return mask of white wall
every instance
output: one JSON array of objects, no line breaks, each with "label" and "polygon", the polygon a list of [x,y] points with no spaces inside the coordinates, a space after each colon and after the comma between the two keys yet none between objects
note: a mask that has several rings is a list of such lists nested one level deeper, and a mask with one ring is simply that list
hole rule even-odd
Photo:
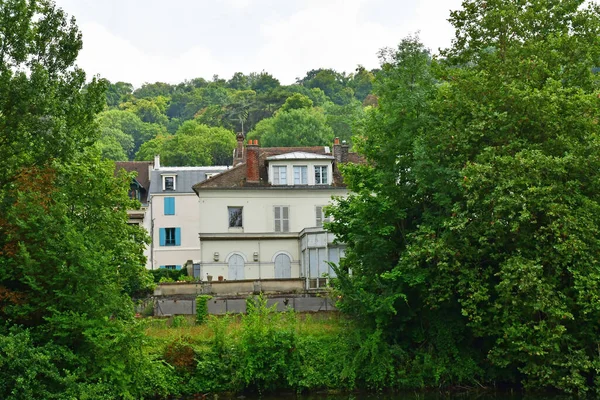
[{"label": "white wall", "polygon": [[[331,196],[347,196],[347,189],[331,188],[326,190],[310,189],[274,189],[248,190],[208,190],[202,191],[199,203],[199,213],[201,217],[199,223],[199,233],[224,233],[233,232],[256,233],[275,232],[274,206],[289,206],[289,232],[299,232],[304,228],[316,226],[316,206],[323,206],[331,203]],[[243,207],[243,228],[229,228],[228,206]]]},{"label": "white wall", "polygon": [[[163,265],[179,265],[183,266],[187,260],[197,259],[199,255],[199,242],[198,237],[199,219],[198,197],[194,194],[168,193],[166,194],[153,194],[151,201],[151,217],[153,220],[153,231],[152,235],[153,245],[153,253],[152,262],[150,268],[156,269]],[[170,228],[168,227],[181,228],[181,242],[180,246],[160,246],[159,237],[159,228]],[[175,197],[175,215],[164,215],[164,197]]]}]

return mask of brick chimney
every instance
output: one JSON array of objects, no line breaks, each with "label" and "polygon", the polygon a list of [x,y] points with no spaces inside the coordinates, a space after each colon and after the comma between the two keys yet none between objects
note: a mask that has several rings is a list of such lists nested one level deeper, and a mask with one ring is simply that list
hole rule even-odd
[{"label": "brick chimney", "polygon": [[338,137],[337,136],[334,140],[333,151],[333,155],[335,159],[338,164],[342,162],[342,153],[340,141]]},{"label": "brick chimney", "polygon": [[346,163],[348,160],[349,146],[346,142],[345,139],[343,142],[342,140],[341,151],[341,163]]},{"label": "brick chimney", "polygon": [[235,150],[234,149],[233,162],[233,166],[235,166],[244,162],[245,153],[244,150],[244,136],[243,132],[239,132],[236,136],[237,142],[237,146]]},{"label": "brick chimney", "polygon": [[259,172],[259,151],[258,140],[249,140],[246,149],[246,155],[247,177],[247,182],[259,182],[260,175]]}]

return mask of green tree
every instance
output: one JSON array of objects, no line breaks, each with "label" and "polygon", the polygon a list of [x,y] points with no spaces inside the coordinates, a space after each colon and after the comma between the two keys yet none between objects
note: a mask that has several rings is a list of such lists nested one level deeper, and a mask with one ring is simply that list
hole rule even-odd
[{"label": "green tree", "polygon": [[[142,144],[156,137],[161,134],[165,134],[166,130],[163,126],[156,124],[144,123],[134,112],[119,110],[109,110],[103,112],[98,115],[98,122],[102,131],[108,130],[108,132],[113,132],[114,136],[119,138],[117,141],[121,144],[123,150],[130,160]],[[126,138],[130,136],[133,140],[132,148]]]},{"label": "green tree", "polygon": [[134,141],[131,135],[126,134],[118,129],[105,127],[101,129],[102,135],[96,144],[100,151],[103,158],[109,159],[115,161],[127,161],[129,158],[128,154],[134,149]]},{"label": "green tree", "polygon": [[113,84],[107,80],[103,80],[107,86],[106,93],[106,99],[107,105],[111,108],[118,108],[119,104],[125,101],[129,101],[129,97],[133,92],[133,85],[129,83],[123,82],[117,82]]},{"label": "green tree", "polygon": [[82,148],[94,142],[98,136],[94,121],[95,115],[103,106],[103,84],[94,80],[82,91],[85,81],[85,73],[77,68],[71,68],[81,46],[81,36],[73,20],[68,20],[64,12],[49,1],[8,0],[0,4],[0,98],[0,191],[23,167],[43,165],[48,159],[67,159]]},{"label": "green tree", "polygon": [[[359,167],[347,168],[348,183],[357,194],[339,203],[331,229],[350,245],[345,267],[351,267],[356,277],[340,274],[345,307],[355,306],[357,311],[390,336],[416,348],[419,342],[407,343],[398,333],[434,344],[436,357],[446,354],[453,365],[446,364],[447,379],[470,359],[489,374],[487,379],[503,380],[536,388],[551,387],[579,393],[597,389],[599,358],[595,338],[600,322],[600,303],[596,300],[600,282],[600,197],[596,177],[600,161],[598,156],[599,112],[597,62],[600,57],[600,9],[594,4],[582,6],[583,1],[468,1],[450,17],[458,36],[435,69],[437,80],[434,96],[420,94],[425,86],[416,74],[395,76],[383,66],[386,85],[376,89],[380,106],[372,115],[361,147],[374,164],[370,172],[390,177],[387,182],[372,178]],[[375,128],[382,123],[404,123],[416,122],[407,136],[400,129],[386,141]],[[389,99],[407,90],[413,104]],[[469,354],[468,347],[476,347],[485,360]],[[404,151],[386,151],[404,142]],[[397,195],[385,195],[393,186]]]},{"label": "green tree", "polygon": [[99,135],[95,119],[105,102],[103,86],[94,81],[85,86],[85,74],[72,65],[81,46],[81,36],[74,23],[51,1],[8,0],[0,3],[0,343],[0,398],[43,397],[47,398],[140,397],[147,395],[148,377],[158,371],[140,351],[144,334],[134,322],[132,301],[126,287],[139,287],[144,275],[143,243],[148,239],[142,229],[127,225],[126,209],[136,205],[126,196],[130,176],[114,177],[114,163],[101,160],[93,144]]},{"label": "green tree", "polygon": [[262,120],[256,126],[254,130],[249,133],[248,138],[253,139],[259,139],[262,146],[267,147],[286,146],[310,146],[327,145],[333,142],[333,131],[328,125],[325,117],[322,112],[316,109],[293,109],[287,112],[278,112],[274,117]]},{"label": "green tree", "polygon": [[144,144],[136,156],[136,160],[152,160],[155,154],[160,154],[162,164],[173,166],[227,165],[231,164],[233,151],[236,144],[235,135],[227,129],[216,127],[209,127],[194,121],[185,121],[174,136],[160,136]]},{"label": "green tree", "polygon": [[279,112],[286,112],[295,109],[301,109],[305,108],[310,109],[313,107],[313,103],[311,99],[303,94],[296,93],[286,99],[286,101],[280,109]]}]

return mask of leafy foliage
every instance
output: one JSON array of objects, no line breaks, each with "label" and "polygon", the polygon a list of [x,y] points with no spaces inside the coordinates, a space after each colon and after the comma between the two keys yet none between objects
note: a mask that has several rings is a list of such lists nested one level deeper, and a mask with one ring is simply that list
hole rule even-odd
[{"label": "leafy foliage", "polygon": [[370,111],[364,134],[356,143],[371,162],[371,166],[352,166],[343,171],[350,188],[356,193],[331,210],[334,220],[330,227],[349,248],[339,270],[340,308],[359,316],[375,332],[381,331],[388,343],[399,343],[408,353],[413,367],[422,357],[436,358],[437,376],[446,383],[466,381],[476,376],[538,388],[550,387],[581,394],[594,389],[600,360],[594,338],[600,318],[596,293],[599,285],[600,230],[598,171],[598,77],[595,71],[599,57],[600,9],[594,4],[582,6],[582,1],[469,1],[463,2],[463,9],[450,14],[458,33],[452,47],[443,53],[444,59],[432,63],[416,39],[405,40],[396,52],[384,52],[382,69],[375,82],[380,108]]}]

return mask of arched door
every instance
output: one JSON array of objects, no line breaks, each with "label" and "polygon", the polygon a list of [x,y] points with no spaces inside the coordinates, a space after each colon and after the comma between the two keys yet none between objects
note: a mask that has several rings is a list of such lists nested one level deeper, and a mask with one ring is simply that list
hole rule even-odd
[{"label": "arched door", "polygon": [[238,254],[234,254],[229,258],[228,265],[228,280],[239,280],[244,279],[244,268],[245,264],[244,260],[242,256]]},{"label": "arched door", "polygon": [[289,256],[285,254],[280,254],[275,257],[275,278],[291,278],[291,261]]}]

